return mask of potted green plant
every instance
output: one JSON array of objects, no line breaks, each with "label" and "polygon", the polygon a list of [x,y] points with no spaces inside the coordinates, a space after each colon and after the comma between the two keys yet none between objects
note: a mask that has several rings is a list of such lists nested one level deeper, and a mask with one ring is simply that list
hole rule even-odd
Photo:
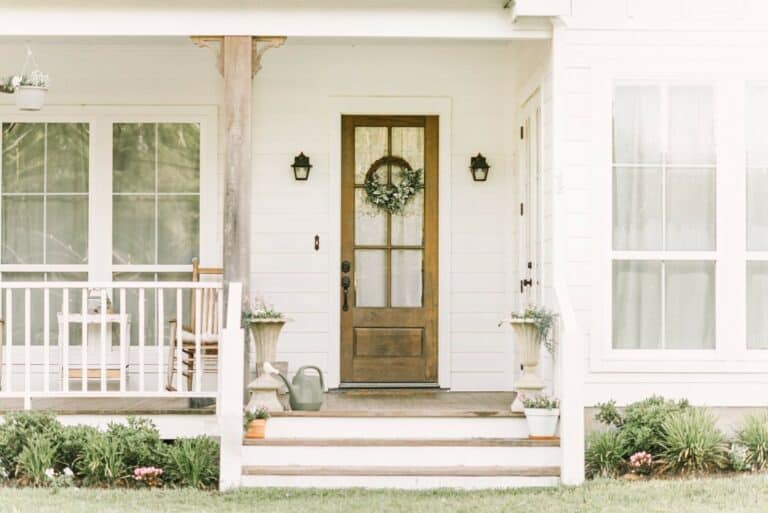
[{"label": "potted green plant", "polygon": [[21,110],[25,110],[36,111],[41,109],[44,104],[50,81],[49,76],[39,71],[33,71],[28,74],[15,75],[3,81],[0,87],[0,92],[11,94],[15,94],[17,107]]},{"label": "potted green plant", "polygon": [[267,305],[262,298],[258,297],[250,301],[246,298],[243,310],[244,321],[249,324],[256,351],[256,357],[257,369],[260,370],[265,362],[274,363],[276,359],[277,345],[280,333],[287,320],[284,314],[274,309],[273,305]]},{"label": "potted green plant", "polygon": [[244,416],[245,438],[250,439],[263,439],[265,435],[266,422],[271,416],[267,407],[265,406],[260,406],[252,411],[246,411]]},{"label": "potted green plant", "polygon": [[536,395],[538,396],[523,397],[522,401],[529,432],[529,438],[534,439],[551,439],[556,437],[558,420],[560,411],[559,408],[560,404],[558,399],[544,395]]}]

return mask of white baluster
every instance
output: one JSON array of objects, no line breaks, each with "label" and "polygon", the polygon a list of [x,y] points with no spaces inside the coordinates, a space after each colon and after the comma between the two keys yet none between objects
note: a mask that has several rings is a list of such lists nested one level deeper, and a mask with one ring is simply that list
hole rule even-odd
[{"label": "white baluster", "polygon": [[88,324],[87,320],[88,312],[87,304],[88,298],[88,289],[86,288],[82,290],[81,313],[81,326],[82,330],[81,339],[81,349],[82,353],[81,364],[81,388],[83,392],[87,392],[88,388],[88,353]]},{"label": "white baluster", "polygon": [[31,409],[31,400],[30,396],[31,390],[31,303],[31,292],[29,288],[24,288],[24,321],[25,319],[24,333],[24,409],[27,410]]},{"label": "white baluster", "polygon": [[157,289],[158,313],[157,353],[157,360],[158,392],[164,392],[163,360],[164,323],[164,301],[163,288]]},{"label": "white baluster", "polygon": [[106,317],[107,313],[106,292],[105,288],[101,288],[100,293],[100,367],[101,389],[102,393],[107,391],[107,330]]},{"label": "white baluster", "polygon": [[199,287],[194,290],[195,296],[195,356],[194,360],[195,370],[195,384],[194,388],[196,392],[200,392],[201,388],[202,372],[202,350],[201,337],[202,315],[202,291]]},{"label": "white baluster", "polygon": [[[127,345],[128,335],[127,331],[128,327],[127,316],[126,288],[120,288],[120,391],[125,392],[127,387],[126,364]],[[143,377],[142,375],[141,389],[143,392]]]},{"label": "white baluster", "polygon": [[49,375],[50,371],[50,289],[46,286],[43,291],[44,295],[43,300],[44,329],[43,334],[43,357],[44,361],[43,374],[43,389],[46,393],[50,391],[50,379]]},{"label": "white baluster", "polygon": [[69,304],[69,289],[64,287],[62,295],[62,312],[59,321],[59,330],[60,338],[59,349],[61,353],[62,367],[62,389],[65,393],[69,391]]},{"label": "white baluster", "polygon": [[139,322],[138,326],[139,348],[139,381],[140,391],[144,391],[145,382],[144,359],[145,335],[145,288],[140,288],[138,296],[138,305]]},{"label": "white baluster", "polygon": [[6,310],[7,318],[5,323],[6,331],[6,343],[5,347],[6,353],[5,364],[6,368],[4,373],[5,381],[4,391],[9,392],[12,390],[12,365],[13,325],[13,316],[12,289],[6,289]]},{"label": "white baluster", "polygon": [[176,299],[176,316],[177,326],[176,333],[177,337],[176,358],[177,371],[176,382],[176,387],[177,391],[182,391],[183,365],[183,322],[182,299],[182,289],[177,288]]}]

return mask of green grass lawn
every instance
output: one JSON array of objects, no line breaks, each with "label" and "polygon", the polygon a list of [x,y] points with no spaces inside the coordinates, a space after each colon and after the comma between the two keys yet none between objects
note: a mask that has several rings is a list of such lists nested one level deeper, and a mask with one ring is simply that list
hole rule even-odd
[{"label": "green grass lawn", "polygon": [[249,490],[223,494],[185,490],[152,491],[73,489],[22,489],[0,488],[0,512],[70,513],[93,512],[196,512],[339,513],[401,512],[406,513],[436,512],[563,513],[595,512],[616,513],[733,513],[768,512],[768,476],[742,477],[677,481],[666,480],[645,482],[603,481],[591,482],[579,488],[469,492],[445,490],[426,492],[350,490],[346,491],[298,490]]}]

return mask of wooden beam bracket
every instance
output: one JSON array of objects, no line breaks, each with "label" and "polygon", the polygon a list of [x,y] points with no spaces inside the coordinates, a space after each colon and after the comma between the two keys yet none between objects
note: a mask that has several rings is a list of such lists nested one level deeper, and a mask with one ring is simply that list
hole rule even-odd
[{"label": "wooden beam bracket", "polygon": [[[261,59],[268,50],[282,46],[286,40],[286,36],[252,36],[253,49],[252,56],[252,78],[262,68]],[[214,52],[217,60],[216,63],[219,73],[223,76],[224,72],[223,65],[223,54],[222,50],[223,36],[192,36],[191,39],[194,44],[201,48],[207,48]]]}]

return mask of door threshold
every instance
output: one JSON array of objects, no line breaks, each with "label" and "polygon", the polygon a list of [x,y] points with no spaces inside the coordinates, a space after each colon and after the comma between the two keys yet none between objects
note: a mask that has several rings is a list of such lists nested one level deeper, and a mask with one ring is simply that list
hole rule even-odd
[{"label": "door threshold", "polygon": [[364,382],[356,382],[352,383],[340,383],[338,389],[426,389],[439,390],[440,388],[439,384],[435,383],[414,383],[410,382],[392,383]]}]

